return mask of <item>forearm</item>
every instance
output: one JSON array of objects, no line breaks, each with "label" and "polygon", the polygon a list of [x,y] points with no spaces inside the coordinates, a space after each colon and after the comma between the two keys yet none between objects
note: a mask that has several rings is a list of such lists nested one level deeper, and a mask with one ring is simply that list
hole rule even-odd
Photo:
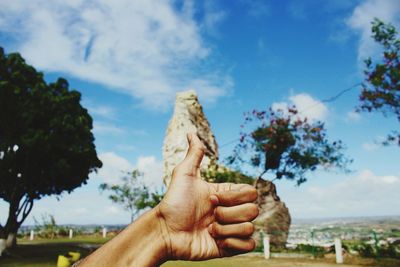
[{"label": "forearm", "polygon": [[163,227],[162,223],[157,212],[157,208],[154,209],[143,214],[140,218],[130,225],[123,231],[114,238],[98,249],[79,264],[78,267],[87,267],[94,266],[98,267],[105,266],[121,266],[125,267],[130,266],[158,266],[167,260],[168,249],[167,246],[166,238],[163,233],[162,227]]}]

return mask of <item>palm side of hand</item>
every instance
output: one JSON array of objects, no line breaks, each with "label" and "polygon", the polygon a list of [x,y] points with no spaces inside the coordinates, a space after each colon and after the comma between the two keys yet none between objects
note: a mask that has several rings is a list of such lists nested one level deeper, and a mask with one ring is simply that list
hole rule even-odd
[{"label": "palm side of hand", "polygon": [[[160,215],[164,219],[168,235],[171,258],[176,259],[199,260],[225,256],[238,253],[242,251],[252,250],[255,242],[248,238],[253,231],[252,225],[248,222],[247,225],[241,224],[235,228],[225,228],[229,226],[221,226],[220,223],[230,223],[230,221],[219,220],[223,210],[219,213],[215,212],[220,201],[227,203],[238,204],[254,201],[255,197],[254,192],[255,190],[250,187],[251,192],[247,195],[245,190],[240,193],[239,192],[242,188],[249,189],[247,185],[217,184],[207,183],[201,179],[199,168],[204,151],[203,146],[196,135],[188,136],[189,144],[189,151],[184,161],[175,168],[169,189],[159,206]],[[221,231],[225,229],[235,229],[231,235],[243,229],[243,225],[247,227],[243,232],[235,234],[246,238],[242,240],[230,239],[229,233],[225,234]],[[256,214],[253,212],[241,221],[251,221],[258,213],[258,209]],[[220,229],[219,233],[212,233],[213,225],[216,225],[214,229]],[[239,202],[231,199],[239,193]],[[237,192],[230,192],[234,188]],[[242,242],[237,249],[238,242]],[[242,250],[240,245],[245,246]]]}]

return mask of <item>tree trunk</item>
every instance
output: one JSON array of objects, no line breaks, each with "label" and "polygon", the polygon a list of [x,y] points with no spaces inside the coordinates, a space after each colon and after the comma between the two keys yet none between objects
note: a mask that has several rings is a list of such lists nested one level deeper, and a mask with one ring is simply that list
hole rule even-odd
[{"label": "tree trunk", "polygon": [[18,230],[18,223],[17,219],[18,213],[17,215],[19,200],[18,203],[10,203],[9,212],[8,218],[4,228],[5,229],[6,247],[8,248],[12,248],[16,247],[17,244],[16,239],[16,234]]},{"label": "tree trunk", "polygon": [[6,223],[4,227],[4,232],[7,239],[6,244],[7,248],[12,248],[16,247],[17,243],[17,233],[20,226],[24,221],[32,209],[33,205],[33,200],[27,197],[26,196],[24,200],[20,206],[21,197],[15,197],[10,203],[8,218]]},{"label": "tree trunk", "polygon": [[0,256],[1,258],[2,254],[6,249],[6,240],[2,238],[0,238]]},{"label": "tree trunk", "polygon": [[9,248],[15,248],[17,245],[17,233],[16,231],[14,232],[9,232],[7,238],[6,243],[6,247]]}]

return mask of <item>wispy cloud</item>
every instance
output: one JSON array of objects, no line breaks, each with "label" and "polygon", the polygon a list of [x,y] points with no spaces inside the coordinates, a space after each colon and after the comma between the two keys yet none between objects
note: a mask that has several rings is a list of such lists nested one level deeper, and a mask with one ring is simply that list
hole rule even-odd
[{"label": "wispy cloud", "polygon": [[326,105],[320,101],[314,98],[310,95],[306,93],[300,93],[289,97],[289,101],[285,102],[275,102],[271,105],[273,110],[287,110],[288,107],[294,105],[298,109],[300,117],[307,117],[308,119],[313,121],[318,120],[323,121],[327,119],[328,113],[328,109]]},{"label": "wispy cloud", "polygon": [[361,116],[360,113],[353,111],[349,111],[346,115],[346,119],[345,117],[346,122],[357,122],[361,120]]},{"label": "wispy cloud", "polygon": [[400,176],[391,174],[386,175],[377,174],[369,170],[365,169],[352,176],[344,177],[338,181],[326,186],[310,186],[304,189],[299,188],[295,190],[292,189],[281,194],[281,196],[289,207],[293,216],[298,218],[311,217],[330,217],[334,216],[338,217],[357,216],[380,215],[388,215],[399,214],[400,210],[398,205],[393,204],[400,202],[400,195],[398,193],[400,189]]},{"label": "wispy cloud", "polygon": [[387,23],[391,23],[398,26],[400,25],[400,5],[398,0],[367,0],[356,6],[351,16],[347,20],[347,24],[352,30],[360,35],[360,39],[358,49],[358,59],[361,63],[365,59],[369,57],[373,57],[377,55],[379,51],[379,48],[371,36],[371,23],[374,18],[378,18],[382,20]]},{"label": "wispy cloud", "polygon": [[[81,79],[98,83],[141,100],[144,107],[151,109],[163,109],[170,105],[176,92],[195,85],[200,97],[207,101],[214,101],[228,92],[232,85],[229,74],[219,75],[218,68],[206,64],[212,52],[203,39],[199,24],[194,18],[194,10],[189,8],[177,10],[170,1],[149,0],[145,1],[133,1],[125,0],[117,1],[95,0],[53,1],[36,0],[28,1],[16,0],[14,1],[0,1],[0,31],[8,40],[12,40],[12,48],[22,53],[29,63],[44,71],[65,73]],[[221,13],[208,18],[210,26],[220,19]]]},{"label": "wispy cloud", "polygon": [[377,143],[363,143],[362,146],[362,148],[366,151],[370,152],[375,151],[380,147]]},{"label": "wispy cloud", "polygon": [[227,16],[227,12],[217,5],[217,1],[207,0],[208,1],[204,1],[204,17],[202,25],[204,29],[205,29],[207,33],[215,37],[221,36],[217,26],[218,25],[223,21],[224,21]]},{"label": "wispy cloud", "polygon": [[266,1],[260,0],[241,0],[241,2],[246,8],[248,15],[253,17],[257,18],[268,15],[270,12],[270,7]]},{"label": "wispy cloud", "polygon": [[93,116],[98,116],[107,119],[115,119],[116,117],[116,112],[115,108],[109,106],[103,105],[95,105],[90,102],[86,102],[82,104],[88,109],[90,115],[91,114]]},{"label": "wispy cloud", "polygon": [[104,122],[94,121],[93,126],[93,131],[95,135],[120,135],[126,133],[126,132],[123,128],[116,126],[112,124],[106,123]]}]

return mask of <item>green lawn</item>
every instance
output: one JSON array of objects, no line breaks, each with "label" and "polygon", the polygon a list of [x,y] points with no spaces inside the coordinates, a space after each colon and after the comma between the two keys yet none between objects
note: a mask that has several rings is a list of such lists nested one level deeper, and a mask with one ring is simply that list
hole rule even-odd
[{"label": "green lawn", "polygon": [[[90,253],[90,248],[82,248],[81,244],[91,245],[105,243],[104,239],[100,237],[78,237],[72,240],[68,239],[41,240],[29,241],[20,240],[18,248],[11,251],[9,255],[0,259],[0,266],[5,267],[55,267],[57,261],[58,255],[66,254],[70,251],[75,251],[80,252],[83,257]],[[221,259],[199,262],[186,262],[180,261],[168,262],[162,265],[162,267],[226,267],[237,266],[244,267],[248,266],[255,267],[289,267],[293,266],[300,267],[337,267],[338,265],[334,264],[332,259],[319,259],[315,260],[309,259],[276,259],[266,260],[259,256],[249,257],[238,257]],[[354,259],[352,260],[347,260],[347,265],[340,265],[345,267],[356,266],[384,266],[391,267],[400,266],[400,260],[386,260],[378,263],[373,260]]]}]

